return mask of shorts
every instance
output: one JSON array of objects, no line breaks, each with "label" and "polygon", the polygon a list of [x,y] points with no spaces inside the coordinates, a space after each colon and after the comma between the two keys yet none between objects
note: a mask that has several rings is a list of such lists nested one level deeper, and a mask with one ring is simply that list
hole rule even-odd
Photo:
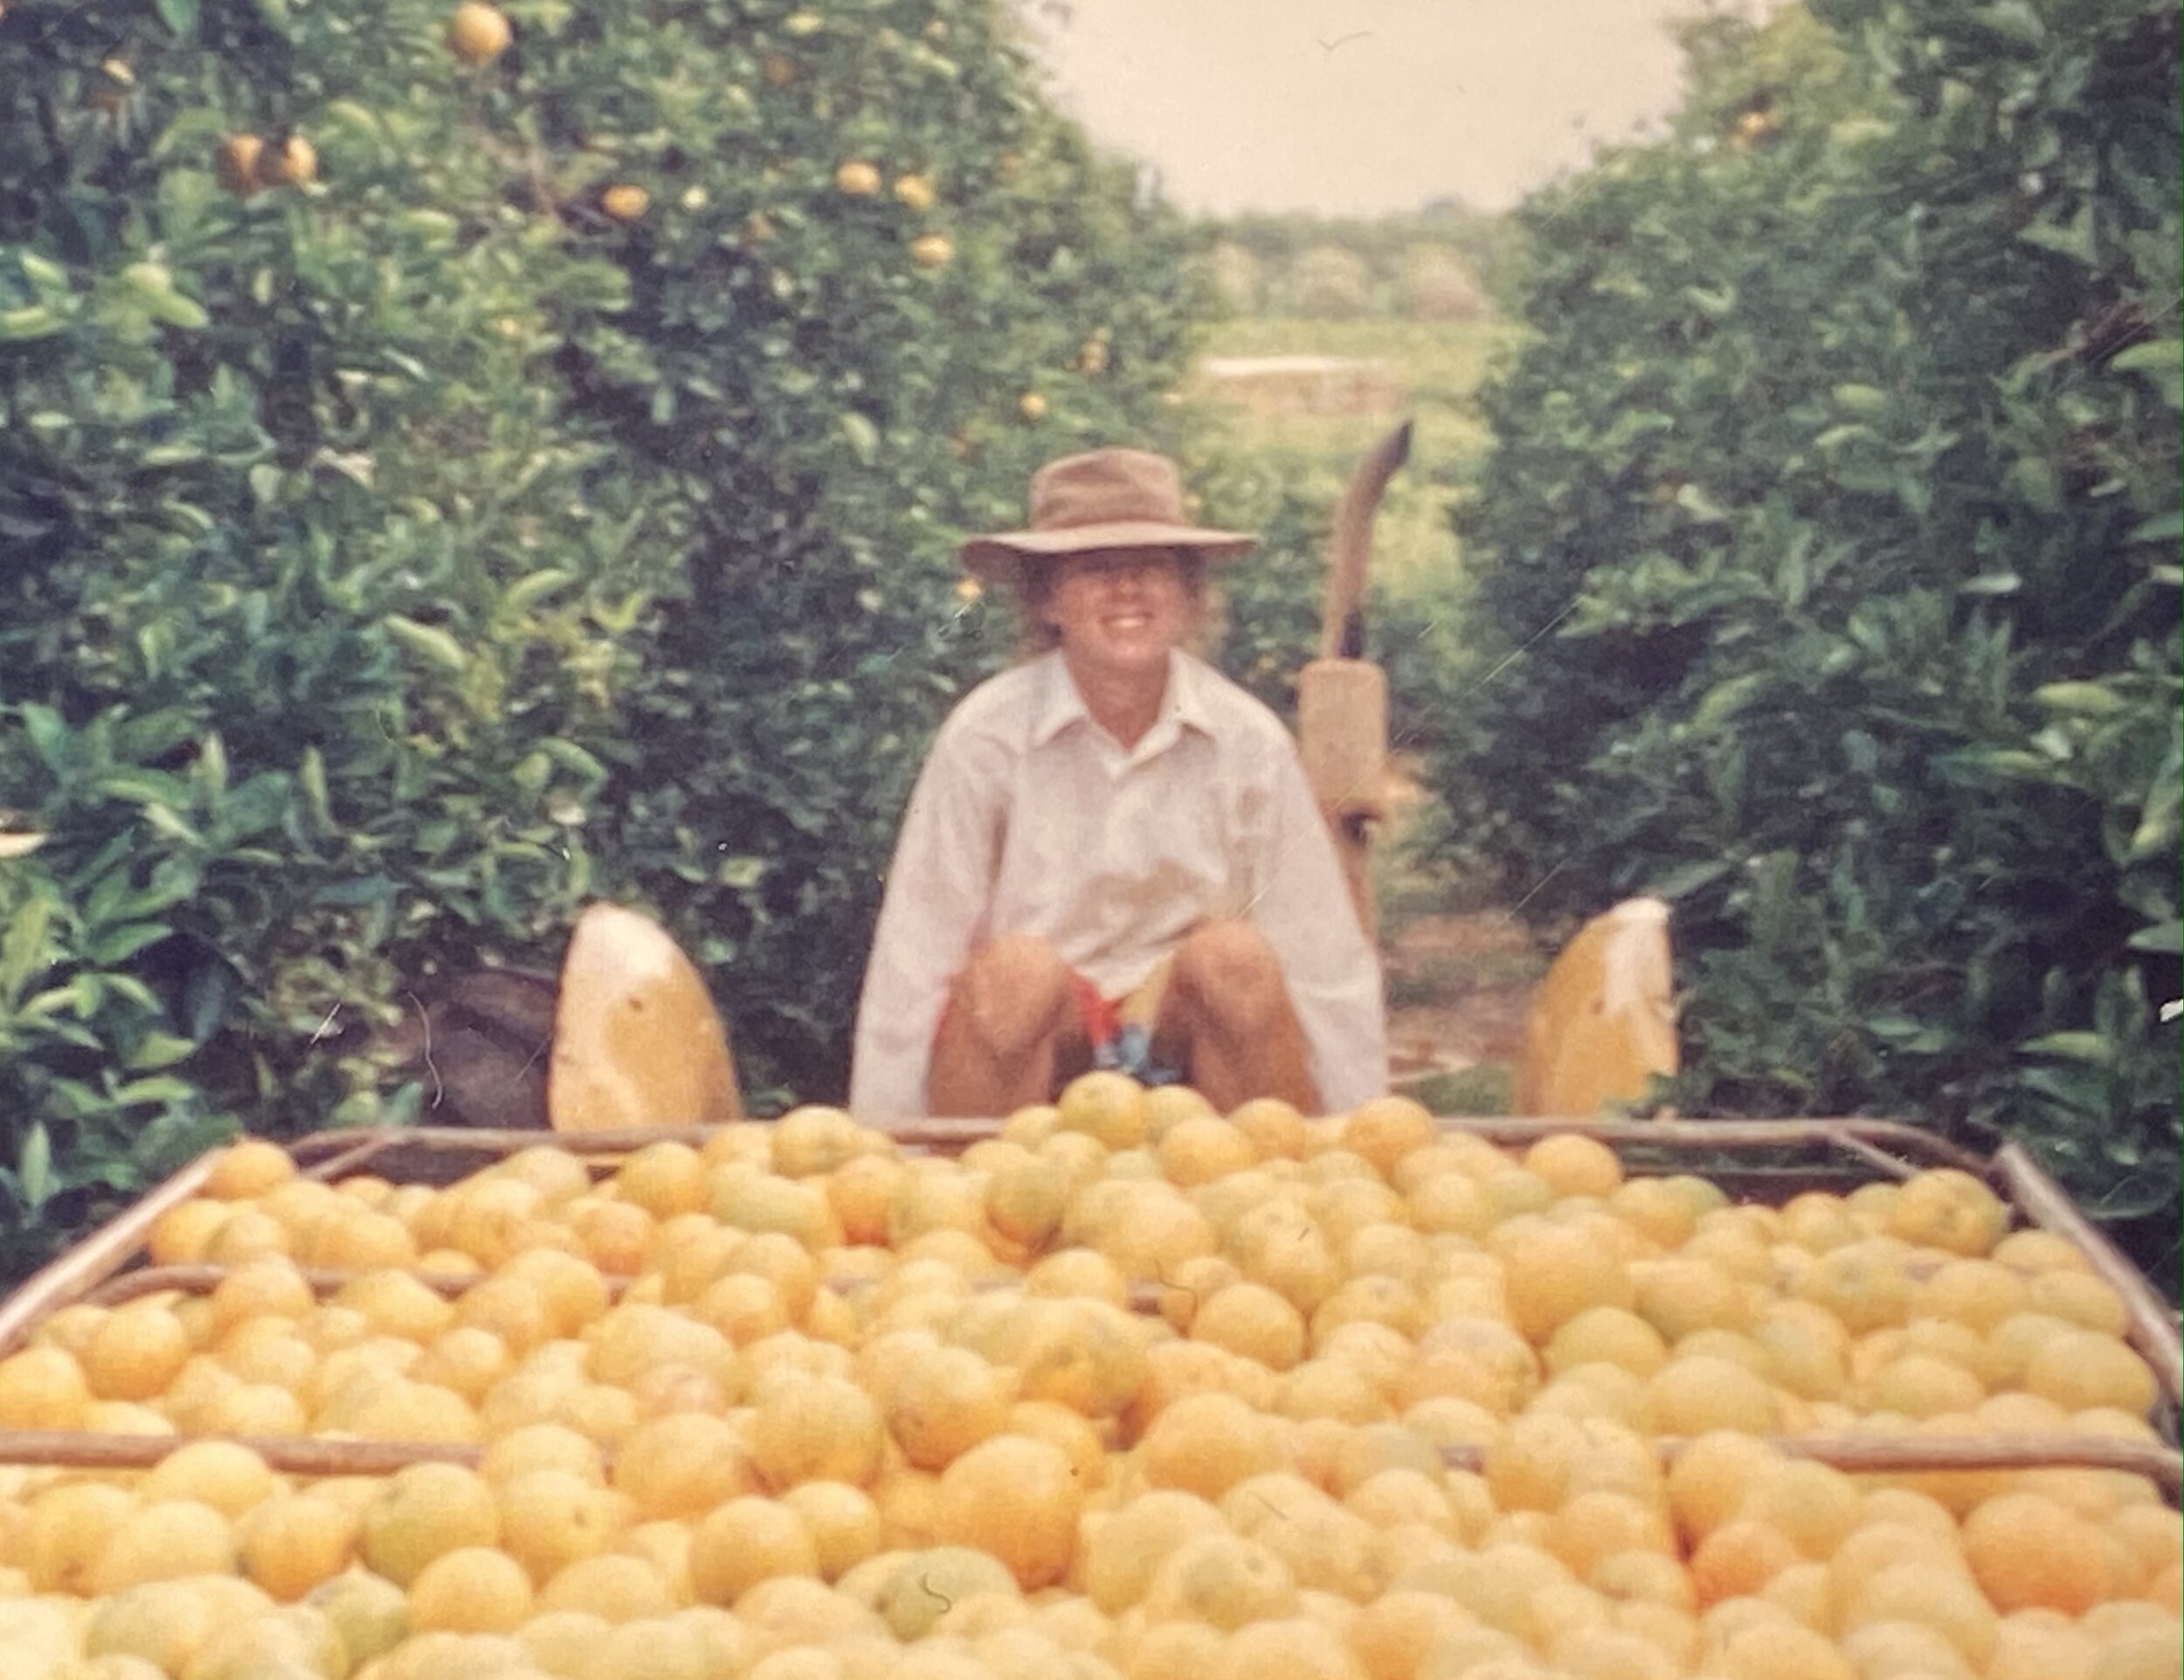
[{"label": "shorts", "polygon": [[1074,971],[1068,978],[1095,1069],[1121,1071],[1150,1086],[1181,1083],[1185,1070],[1162,1065],[1153,1059],[1152,1036],[1170,977],[1170,961],[1164,958],[1138,986],[1117,999],[1104,999],[1091,980]]}]

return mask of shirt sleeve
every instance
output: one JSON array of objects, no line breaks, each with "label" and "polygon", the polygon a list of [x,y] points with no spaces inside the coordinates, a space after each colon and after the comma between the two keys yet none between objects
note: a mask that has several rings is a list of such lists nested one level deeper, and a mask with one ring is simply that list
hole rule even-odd
[{"label": "shirt sleeve", "polygon": [[1002,788],[999,771],[967,745],[958,732],[944,727],[915,785],[897,840],[860,1000],[854,1043],[849,1097],[850,1112],[866,1121],[923,1117],[927,1112],[927,1078],[934,1036],[951,985],[986,921],[999,850]]},{"label": "shirt sleeve", "polygon": [[1377,951],[1365,936],[1334,844],[1293,745],[1284,735],[1275,760],[1267,843],[1255,869],[1250,919],[1274,949],[1307,1043],[1313,1075],[1326,1112],[1341,1114],[1386,1092],[1388,1074],[1382,972]]}]

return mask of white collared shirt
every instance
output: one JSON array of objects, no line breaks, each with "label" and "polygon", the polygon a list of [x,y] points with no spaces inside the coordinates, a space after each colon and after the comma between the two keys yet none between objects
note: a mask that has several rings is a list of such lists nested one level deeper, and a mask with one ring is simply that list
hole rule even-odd
[{"label": "white collared shirt", "polygon": [[948,716],[919,774],[900,833],[859,1006],[849,1101],[853,1112],[871,1120],[923,1117],[932,1042],[950,985],[974,948],[1003,933],[1038,935],[1110,999],[1130,992],[1202,920],[1248,920],[1273,946],[1307,1041],[1314,1078],[1328,1111],[1340,1113],[1386,1091],[1386,1018],[1379,957],[1362,932],[1334,847],[1288,729],[1268,708],[1196,658],[1174,652],[1161,710],[1151,730],[1129,750],[1093,721],[1059,651],[1021,663],[979,685]]}]

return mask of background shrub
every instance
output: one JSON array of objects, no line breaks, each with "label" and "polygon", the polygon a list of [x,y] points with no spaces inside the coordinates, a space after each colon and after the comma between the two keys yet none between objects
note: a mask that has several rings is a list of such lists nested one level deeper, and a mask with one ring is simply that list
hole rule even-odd
[{"label": "background shrub", "polygon": [[2177,1034],[2150,1006],[2178,993],[2178,26],[2174,10],[2130,3],[2033,10],[1831,0],[1762,28],[1715,22],[1690,32],[1696,91],[1669,141],[1623,152],[1523,212],[1524,343],[1483,398],[1496,446],[1458,520],[1474,582],[1437,782],[1452,805],[1451,835],[1541,907],[1575,915],[1642,889],[1675,899],[1690,1068],[1673,1096],[1692,1112],[1899,1114],[1979,1139],[2024,1137],[2096,1208],[2120,1220],[2173,1208],[2179,1145]]},{"label": "background shrub", "polygon": [[[604,895],[651,907],[714,973],[757,1095],[836,1092],[870,918],[906,779],[950,699],[1006,648],[991,611],[953,592],[956,534],[1018,521],[1032,464],[1089,440],[1160,441],[1194,303],[1178,232],[1047,107],[995,5],[940,0],[908,32],[760,1],[674,12],[514,0],[515,47],[474,69],[447,51],[439,0],[356,8],[273,0],[18,0],[0,21],[0,1266],[10,1272],[237,1121],[269,1131],[414,1113],[429,1091],[379,1092],[370,1043],[434,971],[503,960],[552,968],[574,908]],[[248,134],[269,157],[315,153],[315,178],[262,188],[238,176],[227,142]]]}]

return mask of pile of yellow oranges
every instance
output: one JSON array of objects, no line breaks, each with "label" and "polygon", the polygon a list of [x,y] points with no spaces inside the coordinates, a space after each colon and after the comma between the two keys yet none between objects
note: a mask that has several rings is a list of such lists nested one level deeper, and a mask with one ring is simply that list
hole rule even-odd
[{"label": "pile of yellow oranges", "polygon": [[[953,1158],[920,1156],[824,1107],[639,1149],[602,1170],[545,1141],[446,1187],[306,1179],[275,1145],[244,1141],[153,1232],[152,1259],[225,1268],[212,1290],[60,1310],[0,1366],[0,1426],[176,1437],[175,1449],[146,1471],[0,1468],[0,1670],[11,1680],[2177,1680],[2181,1518],[2145,1476],[2086,1467],[1849,1473],[1785,1450],[1774,1436],[2075,1435],[2153,1441],[2153,1372],[2125,1342],[2125,1304],[2068,1242],[2022,1228],[1980,1179],[1947,1170],[1757,1207],[1695,1176],[1626,1177],[1614,1152],[1574,1133],[1505,1151],[1393,1097],[1326,1119],[1262,1100],[1222,1117],[1192,1093],[1095,1073]],[[234,1436],[439,1442],[439,1455],[388,1476],[282,1474]],[[326,1293],[307,1268],[349,1275]]]}]

